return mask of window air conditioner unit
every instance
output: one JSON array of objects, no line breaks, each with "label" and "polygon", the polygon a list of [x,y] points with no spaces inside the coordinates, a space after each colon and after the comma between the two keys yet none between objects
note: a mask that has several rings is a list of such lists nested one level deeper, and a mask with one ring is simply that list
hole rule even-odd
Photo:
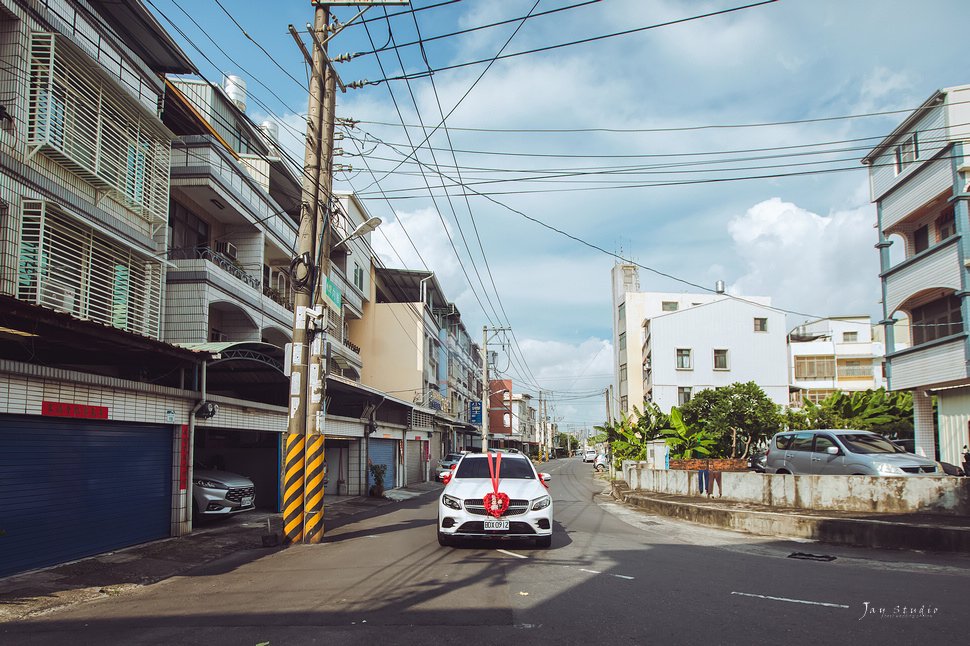
[{"label": "window air conditioner unit", "polygon": [[233,260],[237,260],[237,248],[232,242],[220,242],[216,241],[216,251]]}]

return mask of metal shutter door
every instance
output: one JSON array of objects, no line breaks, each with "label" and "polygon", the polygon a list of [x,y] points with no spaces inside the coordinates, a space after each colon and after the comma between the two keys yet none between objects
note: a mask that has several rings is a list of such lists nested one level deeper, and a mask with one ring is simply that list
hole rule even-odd
[{"label": "metal shutter door", "polygon": [[[384,482],[385,489],[392,489],[396,487],[397,441],[391,440],[370,438],[369,443],[369,459],[371,463],[387,465]],[[369,485],[374,485],[374,480],[368,469],[368,481]]]},{"label": "metal shutter door", "polygon": [[170,428],[98,421],[0,416],[0,528],[6,532],[0,540],[0,576],[71,560],[170,536],[172,469],[172,436]]},{"label": "metal shutter door", "polygon": [[424,481],[423,475],[424,471],[424,463],[422,460],[422,441],[418,440],[409,440],[407,443],[407,462],[406,466],[407,476],[407,485],[414,484]]}]

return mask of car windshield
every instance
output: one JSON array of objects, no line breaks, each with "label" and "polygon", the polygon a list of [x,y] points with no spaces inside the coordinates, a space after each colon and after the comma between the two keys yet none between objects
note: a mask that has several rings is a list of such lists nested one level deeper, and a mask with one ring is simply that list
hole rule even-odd
[{"label": "car windshield", "polygon": [[874,435],[861,433],[859,434],[850,434],[838,435],[839,439],[845,446],[849,450],[854,453],[863,454],[900,453],[905,452],[888,440],[882,437]]},{"label": "car windshield", "polygon": [[[520,458],[506,458],[501,460],[499,468],[499,478],[504,479],[534,479],[535,475],[529,462]],[[459,465],[455,474],[454,478],[490,478],[488,460],[481,458],[464,459]]]}]

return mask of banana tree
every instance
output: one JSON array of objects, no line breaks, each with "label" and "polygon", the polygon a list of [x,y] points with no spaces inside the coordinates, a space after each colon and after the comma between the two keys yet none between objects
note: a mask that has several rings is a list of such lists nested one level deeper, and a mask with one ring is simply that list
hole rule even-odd
[{"label": "banana tree", "polygon": [[716,438],[707,430],[700,428],[691,428],[684,422],[680,410],[674,406],[671,411],[669,418],[669,428],[661,430],[667,444],[671,450],[671,457],[677,459],[689,459],[699,456],[705,456],[710,455],[712,446],[716,443]]}]

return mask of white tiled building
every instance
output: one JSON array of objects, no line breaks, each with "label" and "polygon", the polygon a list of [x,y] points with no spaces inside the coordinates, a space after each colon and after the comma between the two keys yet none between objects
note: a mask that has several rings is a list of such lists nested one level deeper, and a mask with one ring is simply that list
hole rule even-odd
[{"label": "white tiled building", "polygon": [[850,392],[885,387],[883,359],[884,355],[883,345],[873,334],[873,328],[870,317],[866,316],[828,318],[807,322],[793,329],[788,335],[790,364],[791,406],[800,407],[805,399],[817,403],[836,392]]},{"label": "white tiled building", "polygon": [[616,395],[621,411],[632,411],[633,405],[642,408],[643,402],[654,402],[665,412],[688,401],[696,392],[737,382],[755,381],[771,400],[783,406],[788,403],[786,331],[784,314],[770,308],[770,299],[763,297],[734,298],[722,293],[703,294],[640,292],[637,267],[627,264],[616,264],[612,271],[613,281],[614,361]]}]

